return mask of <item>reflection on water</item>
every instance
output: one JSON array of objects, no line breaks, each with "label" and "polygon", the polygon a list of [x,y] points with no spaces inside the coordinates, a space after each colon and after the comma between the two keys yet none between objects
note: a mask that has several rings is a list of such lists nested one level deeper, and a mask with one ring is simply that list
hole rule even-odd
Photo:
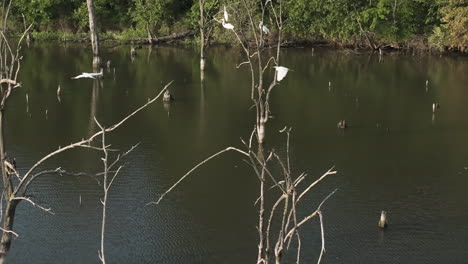
[{"label": "reflection on water", "polygon": [[[24,170],[47,152],[80,139],[96,130],[93,116],[108,126],[145,102],[172,80],[171,91],[177,101],[168,106],[160,102],[146,109],[108,139],[115,148],[125,149],[138,142],[142,143],[130,157],[124,171],[116,180],[110,192],[106,243],[108,262],[117,263],[252,263],[256,256],[256,209],[253,204],[257,197],[258,182],[251,170],[236,153],[229,153],[204,166],[167,197],[161,206],[144,206],[155,199],[189,169],[202,159],[230,145],[241,146],[240,138],[248,138],[256,120],[251,108],[248,73],[246,68],[234,68],[242,59],[240,51],[221,47],[209,50],[204,78],[200,82],[199,57],[193,50],[168,47],[142,48],[133,59],[127,47],[108,48],[103,51],[103,60],[112,62],[101,83],[89,79],[71,80],[78,73],[91,71],[91,55],[87,47],[68,45],[35,45],[26,50],[21,75],[23,86],[11,98],[7,118],[8,151],[17,158],[19,170]],[[284,66],[293,69],[273,92],[270,108],[274,117],[268,124],[270,131],[266,147],[284,151],[284,140],[277,132],[286,125],[292,127],[291,160],[293,173],[307,172],[313,178],[335,165],[339,173],[323,182],[308,199],[300,214],[304,216],[334,188],[340,189],[324,206],[326,245],[325,263],[461,263],[468,257],[464,241],[468,234],[465,190],[468,183],[468,124],[465,119],[468,109],[466,88],[468,64],[467,58],[446,56],[409,56],[396,54],[356,55],[317,49],[286,49],[282,57]],[[50,176],[36,182],[31,191],[36,200],[54,209],[56,215],[50,216],[23,203],[19,208],[14,229],[21,236],[14,241],[9,257],[10,263],[98,263],[101,189],[93,179]],[[100,167],[100,154],[87,151],[72,151],[50,162],[49,167],[96,172]],[[319,226],[311,222],[302,232],[303,263],[315,262],[320,250]],[[382,209],[388,212],[389,228],[383,233],[376,227]],[[335,126],[339,120],[346,120],[350,127],[344,131],[338,131]],[[440,109],[432,114],[431,107],[434,102],[440,103]],[[60,83],[61,90],[59,103],[56,91]]]}]

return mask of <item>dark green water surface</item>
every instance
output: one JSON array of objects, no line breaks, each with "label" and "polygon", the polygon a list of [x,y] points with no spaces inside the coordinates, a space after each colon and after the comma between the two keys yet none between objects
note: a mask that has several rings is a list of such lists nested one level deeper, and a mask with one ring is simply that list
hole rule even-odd
[{"label": "dark green water surface", "polygon": [[[201,167],[158,206],[147,206],[199,161],[228,146],[242,147],[240,138],[249,138],[255,119],[250,100],[249,75],[246,68],[235,69],[244,59],[238,49],[217,48],[209,50],[204,87],[200,82],[198,53],[189,49],[165,47],[142,48],[133,62],[128,47],[104,48],[103,58],[112,62],[111,71],[105,70],[101,88],[94,85],[91,79],[70,80],[72,76],[91,71],[90,47],[36,44],[25,50],[20,76],[23,86],[12,95],[7,111],[6,132],[8,154],[16,157],[19,170],[23,172],[48,152],[92,134],[97,130],[93,116],[109,126],[158,93],[167,82],[175,80],[170,88],[176,100],[168,109],[160,100],[144,110],[108,138],[114,148],[126,149],[139,142],[139,147],[125,160],[127,164],[110,191],[106,238],[107,262],[112,263],[255,263],[257,248],[257,208],[253,205],[258,195],[258,180],[240,154],[228,153]],[[308,173],[311,181],[333,166],[339,172],[316,187],[300,209],[301,216],[312,212],[324,197],[336,188],[340,189],[323,207],[326,235],[326,252],[323,263],[465,263],[468,259],[468,120],[468,59],[464,57],[425,55],[386,54],[380,63],[378,56],[352,55],[330,50],[289,49],[282,52],[282,65],[293,69],[273,92],[270,108],[274,117],[268,124],[266,149],[274,148],[284,154],[286,140],[277,132],[286,125],[292,126],[291,159],[294,174]],[[101,188],[92,178],[50,175],[36,181],[30,191],[36,202],[53,209],[56,215],[49,215],[25,203],[19,205],[14,229],[21,236],[14,240],[8,257],[9,263],[98,263],[101,217]],[[61,167],[67,170],[97,172],[101,170],[100,153],[84,150],[74,150],[49,162],[47,168]],[[302,263],[315,263],[320,249],[320,227],[315,219],[302,228]],[[384,233],[376,227],[382,209],[388,211],[389,227]],[[335,126],[340,119],[347,119],[349,129],[339,132]],[[440,102],[440,110],[432,115],[433,102]],[[56,90],[61,85],[61,102],[57,101]]]}]

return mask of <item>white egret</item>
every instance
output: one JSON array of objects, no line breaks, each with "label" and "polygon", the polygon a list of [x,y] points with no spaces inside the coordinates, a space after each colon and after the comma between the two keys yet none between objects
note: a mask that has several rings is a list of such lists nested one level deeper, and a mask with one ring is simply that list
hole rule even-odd
[{"label": "white egret", "polygon": [[263,21],[260,21],[259,26],[260,30],[262,30],[265,34],[269,34],[270,30],[263,24]]},{"label": "white egret", "polygon": [[233,25],[229,23],[225,23],[225,20],[223,19],[221,19],[222,25],[224,28],[233,30],[234,28],[234,26]]},{"label": "white egret", "polygon": [[87,73],[83,72],[83,73],[77,76],[73,77],[72,78],[72,79],[89,78],[96,79],[96,77],[102,77],[103,75],[103,70],[101,67],[101,71],[97,73]]},{"label": "white egret", "polygon": [[277,76],[277,80],[278,82],[282,80],[287,74],[290,69],[287,68],[282,66],[274,66],[275,70],[276,68]]},{"label": "white egret", "polygon": [[226,10],[226,8],[224,5],[224,19],[227,23],[228,22],[228,18],[229,18],[228,14]]}]

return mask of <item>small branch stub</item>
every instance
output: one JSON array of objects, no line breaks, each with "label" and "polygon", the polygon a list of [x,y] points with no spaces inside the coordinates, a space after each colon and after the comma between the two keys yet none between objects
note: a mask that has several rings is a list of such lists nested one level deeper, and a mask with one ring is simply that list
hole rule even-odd
[{"label": "small branch stub", "polygon": [[380,219],[378,223],[378,226],[383,229],[387,227],[386,211],[382,211],[381,214]]},{"label": "small branch stub", "polygon": [[435,113],[436,112],[439,107],[440,109],[440,107],[439,103],[433,103],[432,106],[432,112]]}]

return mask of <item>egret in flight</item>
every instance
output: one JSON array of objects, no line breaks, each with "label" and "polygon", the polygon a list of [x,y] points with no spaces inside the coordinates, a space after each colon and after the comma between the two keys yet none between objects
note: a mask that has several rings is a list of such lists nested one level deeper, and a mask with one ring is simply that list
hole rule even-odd
[{"label": "egret in flight", "polygon": [[228,17],[229,19],[228,14],[226,10],[226,8],[224,5],[224,19],[227,23],[228,21]]},{"label": "egret in flight", "polygon": [[225,23],[225,20],[223,19],[221,19],[222,25],[224,28],[233,30],[234,28],[234,26],[233,25],[229,23]]},{"label": "egret in flight", "polygon": [[96,79],[98,77],[102,77],[103,75],[103,68],[101,68],[101,71],[97,73],[87,73],[83,72],[83,73],[77,76],[73,77],[72,78],[72,79],[89,78]]},{"label": "egret in flight", "polygon": [[262,30],[265,34],[269,34],[270,30],[263,24],[263,21],[260,21],[259,26],[260,30]]},{"label": "egret in flight", "polygon": [[282,80],[287,74],[290,69],[287,68],[282,66],[274,66],[275,70],[276,68],[277,76],[277,80],[278,82]]}]

